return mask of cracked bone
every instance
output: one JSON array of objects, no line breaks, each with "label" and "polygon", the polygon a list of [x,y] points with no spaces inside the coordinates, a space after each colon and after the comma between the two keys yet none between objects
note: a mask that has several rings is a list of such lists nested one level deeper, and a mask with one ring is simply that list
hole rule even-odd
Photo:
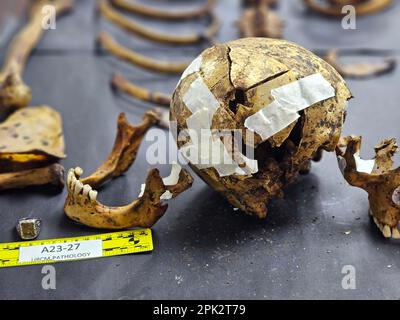
[{"label": "cracked bone", "polygon": [[42,25],[44,16],[42,9],[46,6],[50,5],[55,8],[56,16],[72,9],[73,5],[73,0],[38,0],[33,2],[30,10],[28,23],[24,27],[14,38],[8,50],[4,65],[0,74],[0,113],[9,113],[15,110],[26,107],[31,102],[31,89],[22,81],[22,74],[29,56],[31,52],[42,36],[45,29]]},{"label": "cracked bone", "polygon": [[398,150],[395,139],[385,139],[380,144],[375,147],[375,160],[362,160],[359,156],[361,145],[361,137],[357,136],[349,136],[341,139],[336,151],[341,170],[345,179],[350,185],[358,187],[365,190],[368,194],[370,208],[370,212],[376,225],[381,231],[384,237],[398,239],[400,236],[398,228],[400,220],[400,202],[398,202],[398,192],[400,185],[400,168],[393,168],[393,156]]},{"label": "cracked bone", "polygon": [[[210,130],[240,130],[242,134],[242,143],[254,149],[254,160],[258,161],[258,172],[244,175],[235,174],[223,176],[213,167],[202,168],[189,161],[191,168],[209,185],[224,196],[232,205],[249,214],[262,218],[267,216],[267,202],[272,198],[282,196],[284,187],[294,182],[300,173],[308,170],[310,160],[317,158],[321,151],[334,151],[340,135],[348,99],[352,97],[351,93],[343,79],[333,67],[309,51],[293,43],[282,40],[261,38],[246,38],[217,45],[205,50],[201,55],[201,65],[195,64],[195,71],[188,74],[179,83],[173,95],[170,110],[170,121],[176,124],[177,132],[176,137],[182,137],[181,133],[189,127],[188,120],[202,109],[211,109],[212,117]],[[265,141],[256,141],[252,144],[250,136],[248,140],[244,123],[247,118],[274,100],[271,90],[314,74],[321,74],[334,89],[335,97],[318,102],[300,112],[297,120]],[[198,77],[202,77],[203,82],[218,102],[218,107],[214,113],[212,108],[216,103],[210,104],[206,98],[204,105],[189,104],[197,97],[186,97],[187,91],[199,96],[203,93],[191,90],[193,83],[198,82]],[[191,138],[186,135],[184,139],[176,139],[179,150],[186,147]]]}]

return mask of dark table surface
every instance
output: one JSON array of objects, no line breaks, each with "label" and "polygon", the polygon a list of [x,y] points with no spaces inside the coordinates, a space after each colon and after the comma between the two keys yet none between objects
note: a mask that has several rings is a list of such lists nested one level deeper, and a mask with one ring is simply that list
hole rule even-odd
[{"label": "dark table surface", "polygon": [[[196,177],[192,188],[171,202],[167,214],[153,228],[155,250],[151,253],[56,264],[57,290],[42,290],[42,284],[41,266],[0,269],[0,298],[71,299],[93,298],[120,299],[221,298],[225,299],[308,298],[344,299],[351,298],[400,299],[400,241],[385,240],[369,217],[366,193],[347,184],[342,177],[333,154],[326,154],[321,162],[313,165],[312,172],[287,189],[284,199],[271,201],[268,219],[258,220],[239,212]],[[47,32],[29,61],[24,77],[33,90],[32,105],[47,104],[57,109],[63,117],[68,157],[62,162],[66,169],[80,165],[88,174],[106,157],[114,141],[116,120],[118,112],[125,111],[131,122],[138,122],[148,106],[121,95],[116,95],[110,90],[109,82],[112,72],[122,72],[130,79],[155,89],[171,93],[179,77],[153,74],[131,66],[95,50],[95,34],[101,30],[107,30],[125,44],[153,57],[168,59],[191,59],[201,51],[201,46],[183,47],[165,46],[141,40],[125,33],[96,15],[94,1],[77,0],[74,13],[57,21],[57,29]],[[329,19],[307,12],[300,1],[282,0],[279,10],[286,23],[285,37],[313,50],[322,50],[330,47],[387,49],[399,57],[400,3],[396,0],[391,8],[375,15],[357,19],[357,30],[342,30],[339,20]],[[365,138],[361,155],[366,158],[373,155],[373,146],[385,137],[399,137],[400,70],[370,80],[347,80],[355,98],[350,102],[344,134],[360,134]],[[37,191],[12,191],[0,195],[0,242],[18,241],[14,226],[19,218],[30,216],[39,217],[44,221],[40,239],[95,234],[99,231],[75,225],[64,216],[62,209],[67,191],[58,195]],[[145,141],[134,165],[126,175],[107,184],[100,192],[99,199],[109,205],[127,204],[136,196],[150,166],[145,162],[146,148],[153,142]],[[233,23],[239,18],[240,8],[238,0],[219,0],[218,13],[224,22],[219,39],[223,41],[236,38],[238,33]],[[179,23],[147,22],[151,27],[183,33],[201,29],[199,22]],[[341,285],[344,265],[353,265],[356,271],[356,290],[344,290]],[[14,30],[0,33],[0,53],[4,55],[7,42]],[[169,1],[153,0],[145,3],[165,6]],[[175,6],[188,6],[188,1],[170,1]],[[163,176],[169,172],[169,165],[159,165]],[[193,0],[189,4],[194,6],[202,2]],[[2,24],[2,30],[13,29]]]}]

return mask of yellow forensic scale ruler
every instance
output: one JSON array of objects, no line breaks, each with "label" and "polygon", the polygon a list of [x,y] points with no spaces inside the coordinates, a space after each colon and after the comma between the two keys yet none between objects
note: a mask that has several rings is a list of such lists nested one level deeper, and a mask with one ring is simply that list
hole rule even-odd
[{"label": "yellow forensic scale ruler", "polygon": [[144,252],[153,251],[153,246],[151,229],[140,229],[95,235],[67,238],[41,240],[0,244],[0,267],[8,267],[50,263],[98,258]]}]

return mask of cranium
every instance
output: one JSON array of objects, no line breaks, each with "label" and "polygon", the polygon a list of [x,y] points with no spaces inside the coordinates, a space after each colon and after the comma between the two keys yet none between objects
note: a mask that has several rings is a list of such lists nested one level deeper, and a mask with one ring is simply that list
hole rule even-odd
[{"label": "cranium", "polygon": [[[361,144],[361,137],[357,136],[350,136],[342,139],[340,144],[336,149],[339,165],[346,181],[351,185],[364,189],[368,194],[370,209],[370,213],[373,217],[374,221],[385,237],[390,238],[400,239],[400,233],[398,228],[400,220],[400,168],[392,169],[393,163],[392,157],[398,150],[395,139],[389,139],[383,140],[380,144],[375,147],[375,159],[371,160],[362,160],[359,155]],[[339,147],[347,147],[344,153]]]},{"label": "cranium", "polygon": [[[261,38],[246,38],[224,44],[220,44],[206,50],[192,63],[184,73],[174,93],[170,111],[171,128],[176,123],[178,136],[177,143],[181,151],[188,149],[195,144],[191,139],[180,136],[188,127],[204,129],[209,123],[211,129],[218,132],[223,129],[242,129],[242,140],[238,144],[247,144],[254,148],[255,159],[250,159],[223,142],[226,151],[237,163],[234,174],[221,175],[221,172],[232,167],[202,166],[189,161],[192,168],[206,183],[226,197],[230,203],[249,214],[265,218],[267,211],[266,203],[269,199],[282,195],[282,188],[295,180],[299,172],[308,170],[312,157],[319,157],[322,150],[333,151],[339,139],[344,119],[345,107],[351,94],[343,79],[330,65],[307,50],[297,45],[286,41]],[[321,79],[308,94],[312,95],[320,89],[319,84],[328,85],[329,98],[319,100],[295,115],[290,123],[271,136],[263,137],[257,132],[253,140],[248,138],[250,130],[245,130],[248,119],[267,106],[285,103],[274,98],[274,90],[289,84],[304,85],[299,80]],[[275,115],[270,118],[272,124],[260,128],[269,131],[283,118]],[[209,141],[219,146],[221,140],[213,136]],[[200,115],[206,113],[211,119]]]}]

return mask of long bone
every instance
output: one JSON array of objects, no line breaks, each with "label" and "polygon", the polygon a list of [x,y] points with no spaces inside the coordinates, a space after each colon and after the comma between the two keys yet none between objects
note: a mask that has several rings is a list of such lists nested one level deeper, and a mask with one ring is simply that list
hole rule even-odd
[{"label": "long bone", "polygon": [[11,189],[18,189],[30,187],[35,186],[51,186],[55,187],[60,190],[62,190],[64,186],[64,169],[62,165],[56,163],[51,165],[39,168],[20,171],[16,172],[6,173],[0,173],[0,191]]},{"label": "long bone", "polygon": [[13,40],[8,50],[4,65],[0,74],[0,113],[8,113],[27,106],[31,100],[31,89],[22,81],[22,75],[28,58],[33,48],[37,45],[45,30],[42,25],[43,17],[42,8],[48,5],[54,6],[57,16],[72,9],[73,5],[73,0],[39,0],[33,2],[29,16],[29,21],[25,26],[16,36]]}]

